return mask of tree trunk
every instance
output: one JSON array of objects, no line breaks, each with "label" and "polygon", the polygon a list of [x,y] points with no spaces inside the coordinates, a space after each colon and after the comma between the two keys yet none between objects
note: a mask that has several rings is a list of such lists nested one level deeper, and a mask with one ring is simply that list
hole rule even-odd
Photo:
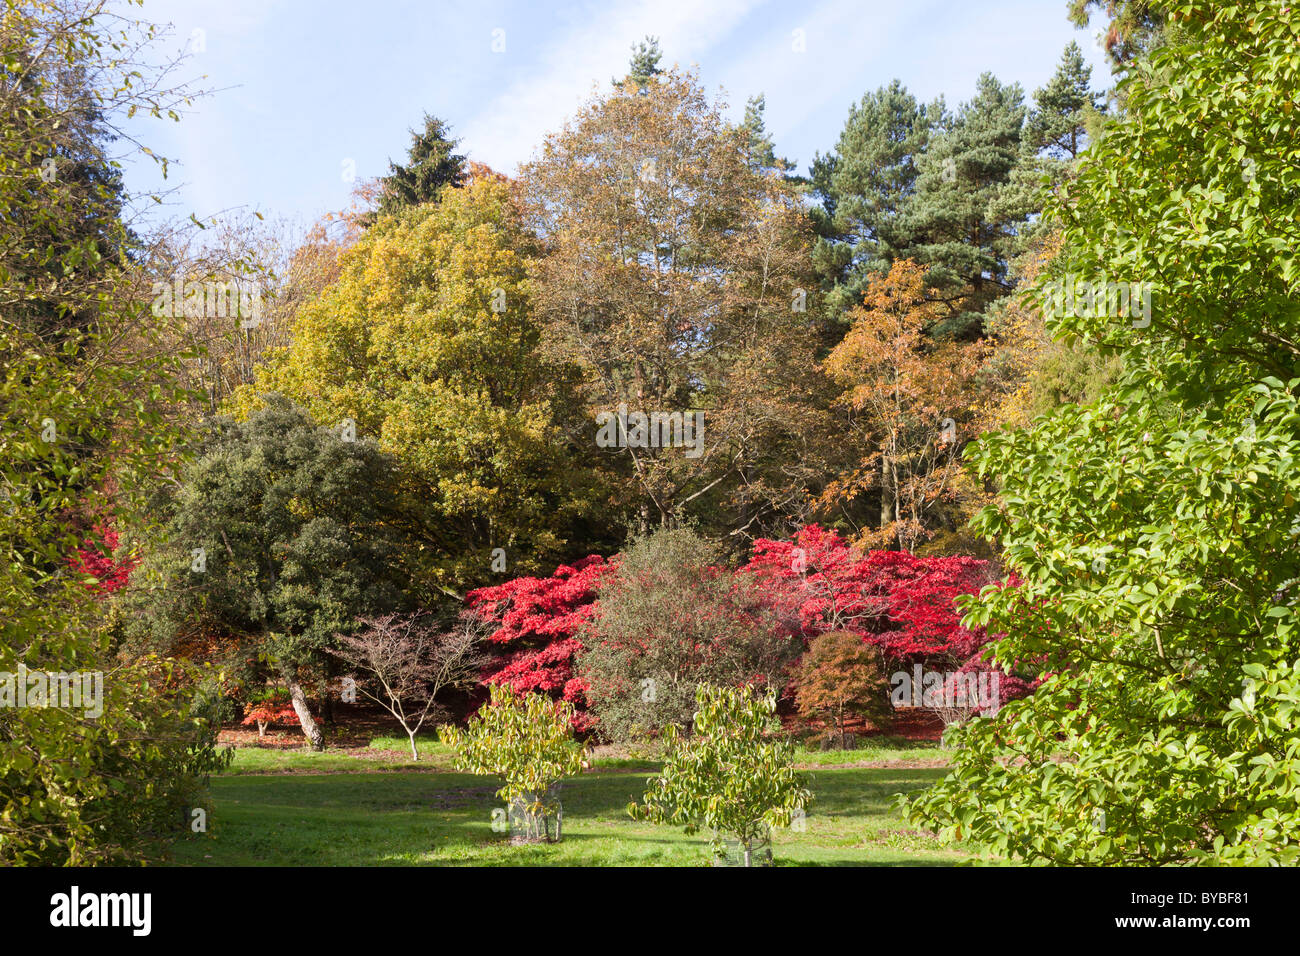
[{"label": "tree trunk", "polygon": [[410,743],[411,751],[413,760],[418,761],[419,757],[416,745],[415,732],[413,731],[408,731],[408,735]]},{"label": "tree trunk", "polygon": [[891,470],[888,456],[882,445],[881,466],[881,482],[880,527],[882,531],[894,520],[894,495],[891,485]]},{"label": "tree trunk", "polygon": [[306,697],[297,681],[289,678],[288,682],[292,705],[305,735],[314,751],[324,751],[324,735],[312,716],[307,703]]}]

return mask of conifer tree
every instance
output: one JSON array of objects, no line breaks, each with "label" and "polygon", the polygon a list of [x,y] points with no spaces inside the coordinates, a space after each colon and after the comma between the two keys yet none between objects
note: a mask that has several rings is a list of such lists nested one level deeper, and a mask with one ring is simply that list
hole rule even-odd
[{"label": "conifer tree", "polygon": [[454,152],[458,142],[449,138],[449,127],[442,120],[425,113],[423,130],[411,132],[412,141],[405,166],[390,162],[390,174],[380,179],[380,193],[375,212],[361,218],[363,226],[370,227],[380,216],[397,214],[405,209],[435,201],[443,187],[461,187],[465,177],[465,157]]}]

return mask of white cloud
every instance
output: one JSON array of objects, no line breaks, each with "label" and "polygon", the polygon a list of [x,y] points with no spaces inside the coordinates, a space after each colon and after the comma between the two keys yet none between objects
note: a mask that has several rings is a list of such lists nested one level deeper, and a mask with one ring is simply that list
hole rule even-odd
[{"label": "white cloud", "polygon": [[659,37],[665,62],[691,63],[728,36],[764,0],[621,0],[594,10],[581,26],[551,37],[536,64],[487,105],[460,131],[471,156],[509,174],[532,155],[547,133],[559,128],[591,93],[594,85],[603,85],[626,72],[630,46],[648,34]]}]

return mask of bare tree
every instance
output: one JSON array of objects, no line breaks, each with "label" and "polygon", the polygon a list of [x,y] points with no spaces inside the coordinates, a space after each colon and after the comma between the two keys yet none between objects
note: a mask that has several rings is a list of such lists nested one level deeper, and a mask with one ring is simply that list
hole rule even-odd
[{"label": "bare tree", "polygon": [[473,620],[462,621],[451,631],[441,633],[426,613],[404,615],[394,614],[360,620],[363,629],[356,635],[338,635],[340,647],[332,652],[352,666],[369,674],[373,680],[358,682],[358,688],[395,717],[408,735],[413,760],[419,759],[415,736],[429,718],[442,710],[436,699],[443,690],[473,684],[487,658],[480,649],[483,628]]}]

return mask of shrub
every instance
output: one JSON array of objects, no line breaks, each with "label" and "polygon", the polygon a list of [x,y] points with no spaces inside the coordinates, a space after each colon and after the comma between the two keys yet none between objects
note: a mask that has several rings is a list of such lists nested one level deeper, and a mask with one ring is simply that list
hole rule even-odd
[{"label": "shrub", "polygon": [[263,738],[267,725],[277,722],[295,720],[297,716],[292,706],[291,700],[287,691],[278,689],[264,692],[244,705],[245,714],[242,724],[247,725],[256,724],[259,738]]},{"label": "shrub", "polygon": [[572,735],[573,706],[535,693],[519,696],[503,685],[491,685],[489,702],[470,720],[465,731],[447,724],[440,728],[440,739],[457,752],[456,768],[470,773],[500,775],[505,783],[497,793],[500,798],[523,810],[528,830],[538,836],[550,833],[548,823],[559,808],[555,800],[555,784],[562,778],[580,773],[583,768],[582,749]]},{"label": "shrub", "polygon": [[730,686],[752,683],[779,689],[803,645],[770,613],[768,599],[753,580],[739,578],[717,564],[719,557],[712,543],[688,529],[669,529],[635,540],[622,555],[616,569],[599,582],[597,611],[581,633],[587,648],[579,659],[580,674],[587,682],[589,704],[604,738],[621,741],[658,734],[671,725],[683,730],[690,728],[697,686],[702,683]]},{"label": "shrub", "polygon": [[889,702],[889,685],[876,654],[860,636],[844,630],[823,634],[813,639],[800,667],[797,680],[799,712],[805,717],[824,715],[834,719],[842,746],[844,741],[845,717],[853,715],[864,716],[874,728],[884,728],[890,721],[892,714]]},{"label": "shrub", "polygon": [[812,796],[793,767],[793,746],[788,741],[768,739],[766,731],[774,719],[777,698],[772,690],[762,695],[749,687],[739,689],[701,686],[697,690],[693,738],[681,741],[674,726],[667,729],[668,754],[661,775],[650,779],[642,803],[628,806],[632,817],[661,824],[683,825],[687,834],[696,833],[701,826],[711,828],[714,853],[721,857],[728,834],[739,840],[745,866],[752,865],[754,848],[767,842],[772,827],[789,827],[808,805]]}]

